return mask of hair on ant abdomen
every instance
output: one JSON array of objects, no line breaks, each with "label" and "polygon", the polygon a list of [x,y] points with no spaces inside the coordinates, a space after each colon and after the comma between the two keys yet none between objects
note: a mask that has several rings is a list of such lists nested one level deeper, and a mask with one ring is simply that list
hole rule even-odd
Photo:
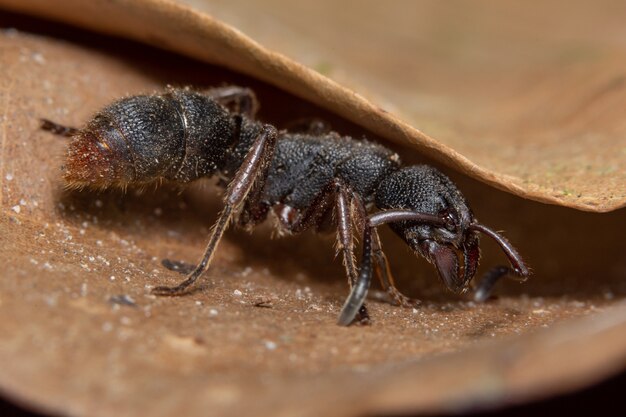
[{"label": "hair on ant abdomen", "polygon": [[[208,269],[223,232],[235,219],[238,226],[252,228],[272,214],[282,232],[296,234],[313,227],[319,228],[330,219],[337,230],[337,237],[351,291],[342,309],[338,322],[342,325],[369,320],[364,303],[374,270],[393,301],[405,307],[414,304],[396,288],[376,227],[386,224],[418,255],[424,257],[435,266],[442,281],[451,290],[458,293],[466,291],[477,270],[480,256],[479,235],[483,234],[495,240],[507,256],[510,266],[497,266],[488,271],[477,287],[474,297],[477,301],[487,300],[496,281],[506,275],[523,281],[531,274],[518,252],[504,237],[477,221],[463,196],[452,181],[436,168],[425,165],[403,166],[397,154],[378,143],[342,136],[327,129],[318,122],[300,131],[278,131],[272,126],[256,120],[257,101],[253,91],[232,85],[201,92],[188,89],[169,89],[159,94],[126,97],[103,108],[80,130],[43,120],[42,128],[71,138],[64,170],[66,187],[101,189],[141,185],[167,180],[182,184],[218,174],[226,188],[224,206],[213,228],[201,261],[182,283],[172,287],[162,286],[152,289],[156,295],[181,295]],[[354,255],[356,238],[362,241],[361,259],[358,267]]]},{"label": "hair on ant abdomen", "polygon": [[184,183],[212,175],[221,167],[236,139],[237,122],[225,107],[211,97],[189,90],[170,90],[164,94],[132,96],[115,102],[101,110],[81,129],[74,133],[69,147],[65,172],[65,181],[69,188],[106,188],[148,183],[163,179]]}]

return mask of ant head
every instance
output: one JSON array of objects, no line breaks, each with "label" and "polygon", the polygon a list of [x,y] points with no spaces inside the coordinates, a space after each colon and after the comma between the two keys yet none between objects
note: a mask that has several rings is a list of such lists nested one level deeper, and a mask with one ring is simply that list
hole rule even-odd
[{"label": "ant head", "polygon": [[439,276],[448,288],[456,293],[465,291],[476,271],[480,255],[478,233],[470,227],[475,223],[473,214],[463,196],[449,178],[433,167],[421,165],[404,168],[395,172],[385,179],[378,188],[376,195],[376,206],[381,209],[403,209],[439,217],[442,221],[436,224],[426,222],[404,221],[389,224],[391,228],[417,253],[436,266]]}]

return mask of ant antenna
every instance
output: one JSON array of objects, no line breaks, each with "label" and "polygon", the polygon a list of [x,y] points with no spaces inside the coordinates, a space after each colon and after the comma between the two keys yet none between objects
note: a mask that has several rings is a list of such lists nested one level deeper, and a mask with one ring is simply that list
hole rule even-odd
[{"label": "ant antenna", "polygon": [[528,269],[517,250],[502,236],[484,225],[477,223],[469,224],[469,229],[478,231],[494,239],[500,246],[506,255],[513,267],[515,273],[519,275],[525,280],[530,273],[529,269]]}]

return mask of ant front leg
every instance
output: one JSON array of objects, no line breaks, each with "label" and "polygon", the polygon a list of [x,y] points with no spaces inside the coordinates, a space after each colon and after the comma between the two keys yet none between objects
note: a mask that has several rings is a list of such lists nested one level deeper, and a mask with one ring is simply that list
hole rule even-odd
[{"label": "ant front leg", "polygon": [[383,224],[396,222],[411,221],[419,222],[436,225],[441,225],[445,223],[444,219],[440,217],[428,214],[415,212],[408,210],[388,210],[371,215],[368,217],[363,230],[363,250],[359,274],[356,283],[353,288],[342,309],[338,322],[339,325],[347,326],[351,324],[358,313],[366,298],[370,286],[373,266],[373,254],[372,235],[375,228]]},{"label": "ant front leg", "polygon": [[196,281],[208,268],[216,248],[232,218],[239,210],[257,181],[263,181],[265,177],[275,149],[277,134],[276,129],[269,125],[265,125],[244,160],[228,187],[225,199],[225,205],[214,227],[200,264],[188,275],[187,279],[175,287],[161,286],[153,289],[153,293],[159,295],[178,295],[182,293]]},{"label": "ant front leg", "polygon": [[244,115],[250,118],[254,118],[258,110],[259,106],[255,93],[251,89],[237,86],[228,86],[226,87],[222,87],[210,89],[207,94],[209,96],[225,107],[231,112]]},{"label": "ant front leg", "polygon": [[520,282],[525,282],[528,278],[530,274],[528,271],[525,272],[505,266],[496,266],[486,273],[479,282],[475,290],[473,298],[475,302],[479,302],[481,303],[487,301],[491,295],[496,284],[499,281],[503,278],[508,278]]},{"label": "ant front leg", "polygon": [[[374,267],[383,289],[396,304],[406,308],[415,306],[415,302],[405,295],[401,293],[396,286],[387,257],[383,251],[382,245],[377,229],[372,229],[372,244],[374,260]],[[345,250],[344,255],[344,259],[348,276],[351,277],[350,289],[356,284],[357,273],[354,258],[354,250],[352,229],[343,225],[349,223],[342,219],[346,219],[345,209],[341,208],[346,204],[341,201],[347,197],[337,199],[337,217],[339,225],[340,237],[340,247]],[[359,198],[353,193],[351,197],[356,204],[350,206],[353,211],[352,217],[358,225],[358,229],[362,234],[367,215],[363,204]],[[348,238],[344,230],[349,230],[350,237]],[[348,265],[348,260],[352,261]]]}]

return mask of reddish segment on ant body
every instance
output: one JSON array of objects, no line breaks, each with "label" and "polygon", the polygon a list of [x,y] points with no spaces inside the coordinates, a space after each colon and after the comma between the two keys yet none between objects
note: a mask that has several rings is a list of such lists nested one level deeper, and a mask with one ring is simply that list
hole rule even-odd
[{"label": "reddish segment on ant body", "polygon": [[[398,305],[409,306],[411,301],[396,289],[376,228],[386,223],[416,253],[434,264],[443,283],[452,291],[458,293],[466,291],[477,269],[480,256],[479,237],[481,233],[495,240],[507,256],[511,266],[498,266],[490,270],[478,286],[474,298],[478,301],[486,300],[497,280],[506,275],[524,281],[531,274],[516,249],[501,235],[477,222],[464,197],[449,178],[435,168],[424,165],[402,167],[398,155],[381,145],[365,140],[357,140],[328,131],[307,132],[279,131],[254,119],[258,106],[254,93],[249,89],[233,86],[199,92],[188,89],[170,89],[161,94],[132,96],[119,100],[101,110],[80,130],[43,120],[42,128],[72,138],[67,154],[64,176],[68,189],[123,187],[165,180],[183,183],[219,174],[227,188],[223,208],[213,229],[202,260],[182,283],[174,287],[162,286],[152,289],[156,295],[178,295],[186,292],[208,268],[218,244],[229,224],[235,219],[240,227],[251,228],[265,220],[270,212],[275,216],[282,231],[295,234],[314,226],[319,228],[330,220],[337,228],[338,241],[351,291],[343,307],[338,321],[339,325],[349,325],[356,319],[363,321],[369,319],[364,304],[374,269],[383,287]],[[361,263],[357,269],[354,253],[356,235],[362,239]],[[374,206],[380,210],[372,214],[367,213]]]}]

